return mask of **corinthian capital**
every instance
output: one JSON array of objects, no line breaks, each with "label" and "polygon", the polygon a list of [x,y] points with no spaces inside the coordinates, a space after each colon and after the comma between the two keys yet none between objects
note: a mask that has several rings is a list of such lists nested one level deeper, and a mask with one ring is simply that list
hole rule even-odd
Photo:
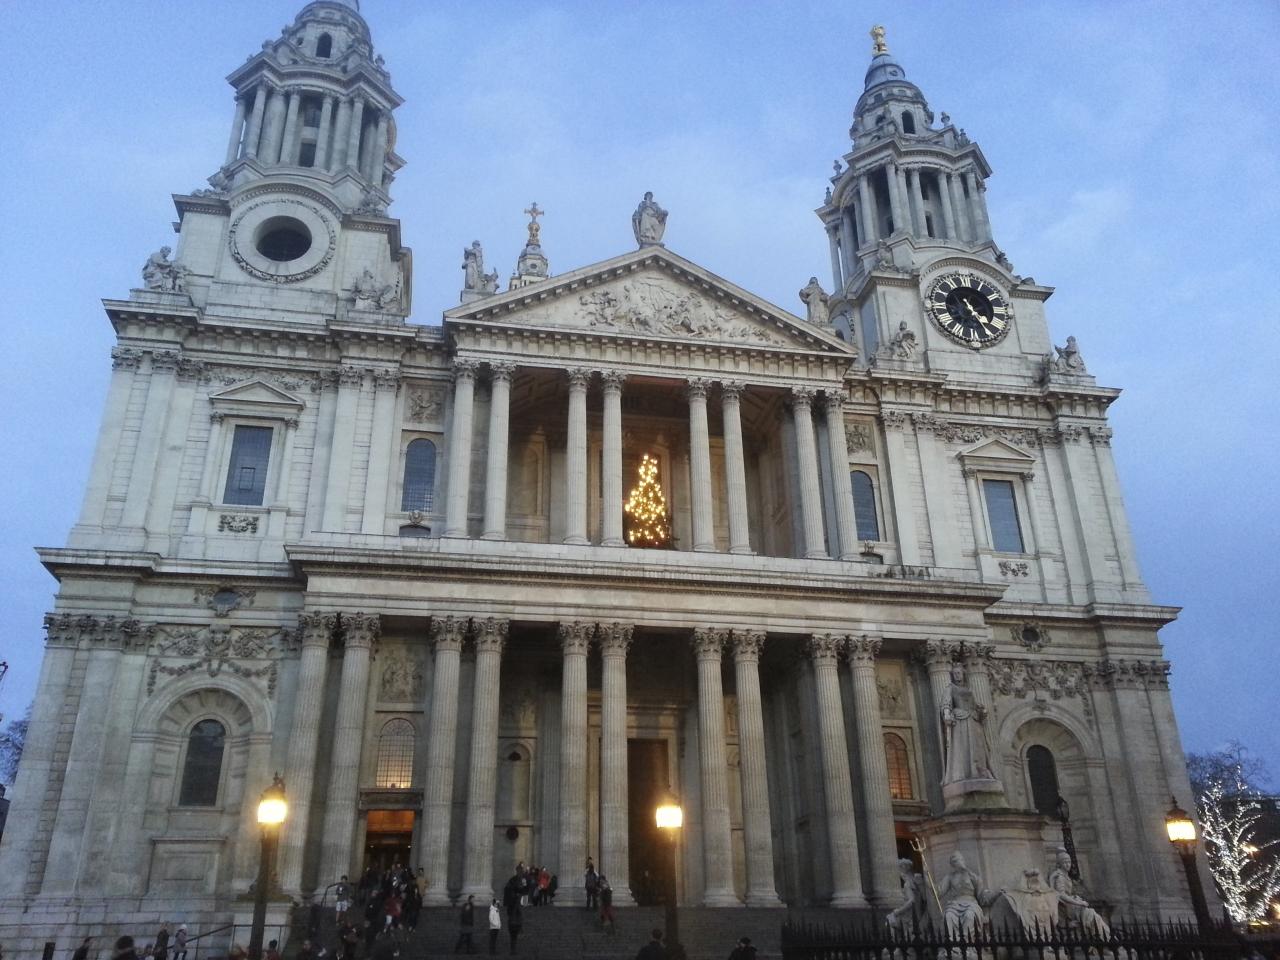
[{"label": "corinthian capital", "polygon": [[509,624],[508,620],[499,620],[492,617],[473,621],[474,640],[477,652],[495,652],[501,654],[504,648],[507,637]]},{"label": "corinthian capital", "polygon": [[741,630],[735,629],[732,634],[735,661],[744,662],[750,661],[758,662],[766,639],[765,631]]},{"label": "corinthian capital", "polygon": [[933,669],[948,669],[962,649],[962,644],[958,641],[941,638],[927,641],[916,653],[917,658]]},{"label": "corinthian capital", "polygon": [[468,618],[449,616],[432,618],[430,626],[431,643],[437,651],[442,650],[460,651],[465,638],[469,623]]},{"label": "corinthian capital", "polygon": [[335,615],[330,613],[306,612],[299,615],[299,624],[298,633],[303,647],[314,646],[325,648],[329,646],[336,620]]},{"label": "corinthian capital", "polygon": [[479,363],[476,359],[461,357],[455,357],[452,366],[452,374],[455,381],[474,380]]},{"label": "corinthian capital", "polygon": [[856,635],[848,637],[847,648],[850,663],[856,668],[873,668],[882,644],[882,638],[870,635]]},{"label": "corinthian capital", "polygon": [[845,637],[835,634],[821,634],[811,636],[807,644],[807,650],[812,660],[816,663],[827,663],[836,664],[845,642]]},{"label": "corinthian capital", "polygon": [[602,623],[597,625],[597,636],[603,657],[626,656],[633,637],[633,625],[620,623]]},{"label": "corinthian capital", "polygon": [[729,631],[724,629],[706,628],[698,628],[693,631],[692,641],[696,655],[699,660],[721,660],[723,649],[729,636]]},{"label": "corinthian capital", "polygon": [[576,622],[562,622],[558,624],[557,635],[563,655],[567,657],[571,655],[586,655],[596,626],[592,623]]},{"label": "corinthian capital", "polygon": [[689,378],[686,382],[686,396],[689,401],[702,401],[706,399],[711,383],[710,379],[695,377]]},{"label": "corinthian capital", "polygon": [[372,649],[380,635],[380,617],[376,614],[366,614],[362,612],[344,614],[341,619],[343,639],[345,646]]}]

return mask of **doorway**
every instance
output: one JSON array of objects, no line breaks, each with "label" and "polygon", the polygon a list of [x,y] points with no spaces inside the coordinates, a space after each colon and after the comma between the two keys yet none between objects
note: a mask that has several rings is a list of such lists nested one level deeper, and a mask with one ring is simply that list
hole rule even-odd
[{"label": "doorway", "polygon": [[388,870],[394,865],[408,866],[410,862],[415,814],[414,810],[370,810],[367,816],[364,870],[374,869],[380,874]]},{"label": "doorway", "polygon": [[632,893],[638,905],[647,906],[663,902],[669,869],[669,843],[655,824],[654,813],[670,786],[668,744],[665,739],[628,739],[628,792],[630,875]]}]

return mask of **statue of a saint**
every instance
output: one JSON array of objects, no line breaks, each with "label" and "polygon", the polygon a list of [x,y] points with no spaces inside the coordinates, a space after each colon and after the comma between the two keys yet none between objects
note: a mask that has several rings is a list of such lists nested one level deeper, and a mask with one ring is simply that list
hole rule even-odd
[{"label": "statue of a saint", "polygon": [[964,667],[958,662],[952,665],[948,697],[942,708],[942,718],[946,735],[946,761],[943,785],[976,780],[996,780],[990,765],[986,725],[986,708],[977,701],[966,679]]},{"label": "statue of a saint", "polygon": [[643,199],[638,206],[632,216],[633,232],[639,247],[662,245],[662,239],[665,229],[668,213],[654,201],[652,192],[646,192]]},{"label": "statue of a saint", "polygon": [[914,866],[911,860],[903,858],[898,861],[898,867],[902,889],[902,903],[887,915],[886,922],[893,931],[909,935],[922,930],[927,923],[928,912],[923,875],[914,872]]},{"label": "statue of a saint", "polygon": [[883,355],[893,359],[909,359],[913,357],[918,345],[916,335],[909,329],[906,321],[901,321],[898,330],[895,334],[882,349]]},{"label": "statue of a saint", "polygon": [[1059,907],[1068,922],[1078,923],[1086,934],[1106,938],[1110,938],[1110,927],[1098,912],[1091,907],[1088,902],[1076,893],[1076,885],[1070,874],[1071,866],[1071,857],[1064,847],[1059,847],[1056,852],[1056,865],[1049,877],[1049,887],[1058,894]]},{"label": "statue of a saint", "polygon": [[365,267],[353,283],[352,291],[355,308],[363,310],[382,310],[393,302],[396,298],[394,284],[381,284],[369,268]]},{"label": "statue of a saint", "polygon": [[938,886],[937,894],[942,904],[947,936],[953,938],[960,936],[971,939],[985,921],[985,915],[979,899],[983,889],[980,877],[966,865],[963,855],[958,851],[952,853],[949,859],[951,869]]},{"label": "statue of a saint", "polygon": [[464,290],[480,290],[483,273],[483,254],[480,242],[476,239],[468,248],[464,248],[464,261],[462,267],[464,271]]},{"label": "statue of a saint", "polygon": [[163,292],[184,293],[185,269],[169,259],[171,248],[164,246],[150,256],[142,268],[142,276],[146,289]]},{"label": "statue of a saint", "polygon": [[1071,375],[1082,375],[1087,372],[1074,336],[1068,336],[1065,347],[1054,346],[1056,357],[1051,360],[1052,368],[1055,372]]},{"label": "statue of a saint", "polygon": [[830,318],[828,304],[830,296],[823,290],[816,277],[811,277],[807,285],[799,291],[799,297],[806,306],[807,310],[807,320],[812,324],[824,326],[830,324]]}]

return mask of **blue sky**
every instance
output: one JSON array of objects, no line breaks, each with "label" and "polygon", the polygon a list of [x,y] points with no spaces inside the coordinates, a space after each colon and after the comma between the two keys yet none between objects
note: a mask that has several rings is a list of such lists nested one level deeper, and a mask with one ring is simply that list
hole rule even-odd
[{"label": "blue sky", "polygon": [[[1185,744],[1202,750],[1239,737],[1280,775],[1280,731],[1274,721],[1277,566],[1277,419],[1266,398],[1277,371],[1276,223],[1280,218],[1280,151],[1274,49],[1280,38],[1280,7],[1268,0],[1227,4],[1036,2],[417,3],[365,0],[363,9],[405,104],[397,113],[399,151],[408,163],[393,188],[406,242],[415,249],[414,321],[432,324],[458,298],[462,246],[478,238],[505,280],[523,241],[523,209],[534,199],[547,210],[541,238],[556,273],[631,249],[630,212],[647,189],[670,211],[667,246],[784,307],[801,310],[795,293],[813,273],[830,285],[826,237],[815,215],[835,157],[848,150],[847,129],[869,57],[869,26],[885,23],[890,47],[938,113],[944,110],[980,144],[995,171],[987,192],[995,236],[1020,272],[1059,288],[1047,307],[1056,342],[1073,333],[1099,383],[1126,389],[1112,409],[1116,453],[1145,576],[1157,601],[1185,607],[1180,620],[1163,632]],[[0,192],[0,256],[8,362],[0,386],[4,448],[21,454],[20,467],[0,474],[8,521],[0,527],[0,654],[13,668],[0,693],[0,713],[20,714],[34,691],[42,645],[41,621],[55,587],[31,547],[61,544],[78,511],[106,388],[112,333],[97,300],[127,295],[148,253],[172,240],[170,194],[200,186],[222,160],[234,105],[223,77],[292,19],[302,3],[243,0],[147,4],[49,1],[7,4],[3,51],[7,80],[0,149],[9,183]]]}]

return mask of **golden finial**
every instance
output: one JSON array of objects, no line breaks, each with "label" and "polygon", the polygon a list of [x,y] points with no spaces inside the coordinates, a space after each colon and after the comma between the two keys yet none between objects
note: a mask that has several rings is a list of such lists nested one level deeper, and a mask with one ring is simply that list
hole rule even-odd
[{"label": "golden finial", "polygon": [[531,244],[539,244],[540,225],[537,221],[538,216],[542,215],[546,212],[539,208],[535,201],[530,207],[522,212],[529,215],[531,219],[528,225],[528,242]]},{"label": "golden finial", "polygon": [[873,55],[876,56],[889,53],[885,40],[886,32],[884,26],[880,25],[874,25],[870,32],[873,42]]}]

